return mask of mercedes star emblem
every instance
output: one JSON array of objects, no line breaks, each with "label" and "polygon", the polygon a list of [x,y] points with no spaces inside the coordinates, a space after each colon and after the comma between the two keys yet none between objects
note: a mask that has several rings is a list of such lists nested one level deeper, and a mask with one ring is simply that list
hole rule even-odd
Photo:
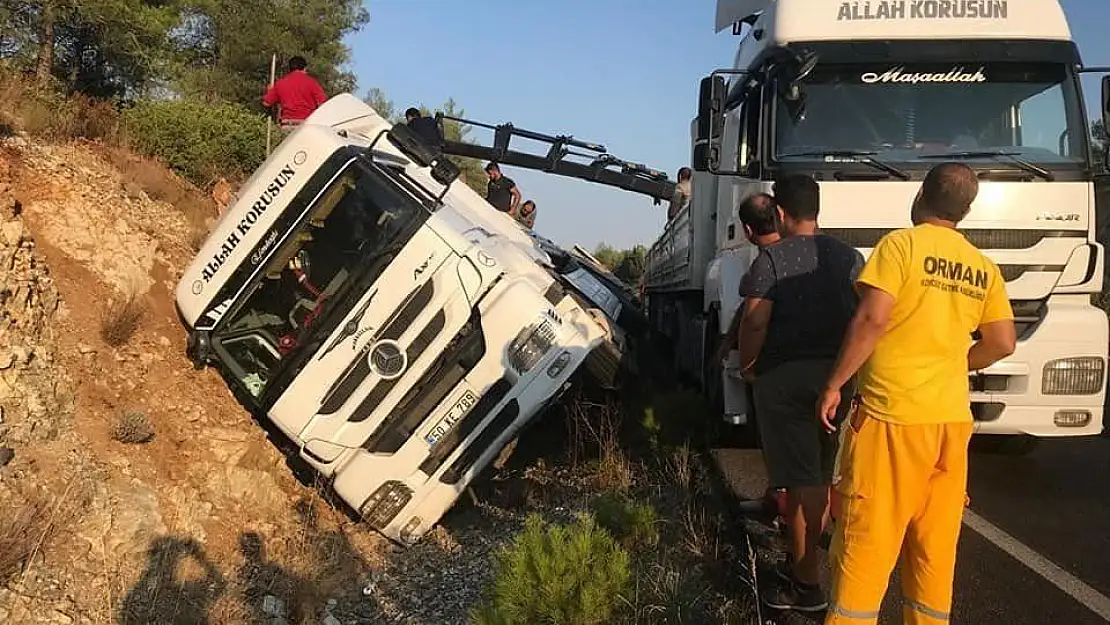
[{"label": "mercedes star emblem", "polygon": [[400,345],[396,341],[384,340],[375,344],[371,349],[368,356],[370,367],[377,375],[386,380],[396,379],[405,371],[407,364],[407,355]]}]

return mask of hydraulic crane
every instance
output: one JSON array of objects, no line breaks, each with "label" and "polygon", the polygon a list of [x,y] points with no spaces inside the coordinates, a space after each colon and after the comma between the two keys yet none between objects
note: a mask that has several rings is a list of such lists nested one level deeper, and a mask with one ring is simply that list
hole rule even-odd
[{"label": "hydraulic crane", "polygon": [[[515,127],[511,122],[494,125],[437,113],[435,119],[442,138],[444,121],[452,121],[469,126],[488,129],[494,132],[493,145],[486,145],[470,142],[443,140],[441,150],[445,155],[473,158],[585,180],[650,196],[656,204],[670,200],[675,190],[675,183],[669,180],[666,173],[645,165],[624,160],[610,154],[604,145],[580,140],[568,135],[549,135]],[[509,149],[513,136],[551,145],[546,154],[541,155]],[[588,163],[568,159],[568,157],[589,159]],[[572,147],[583,150],[589,153],[572,151]]]}]

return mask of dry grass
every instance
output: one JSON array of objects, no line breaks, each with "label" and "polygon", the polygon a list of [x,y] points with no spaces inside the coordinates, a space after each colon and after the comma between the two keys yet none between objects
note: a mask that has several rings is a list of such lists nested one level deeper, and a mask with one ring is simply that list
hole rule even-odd
[{"label": "dry grass", "polygon": [[145,305],[142,299],[133,292],[110,303],[107,308],[101,322],[101,337],[105,343],[112,347],[120,347],[128,343],[141,326],[145,312]]},{"label": "dry grass", "polygon": [[629,625],[651,624],[698,625],[708,622],[706,611],[710,589],[696,567],[691,567],[669,558],[661,552],[656,560],[645,566],[637,573],[631,597],[625,598],[626,615],[623,622]]},{"label": "dry grass", "polygon": [[569,424],[571,428],[570,451],[573,463],[577,465],[582,459],[589,458],[596,488],[602,492],[625,492],[634,485],[640,467],[630,459],[623,449],[621,439],[622,413],[619,407],[607,404],[599,404],[577,399],[569,406]]},{"label": "dry grass", "polygon": [[79,508],[70,496],[71,490],[66,490],[61,496],[54,498],[41,494],[35,494],[19,502],[7,501],[0,505],[0,586],[23,578],[45,546],[62,528],[67,527],[75,516]]},{"label": "dry grass", "polygon": [[155,435],[154,427],[145,414],[138,412],[128,412],[123,414],[113,429],[112,438],[117,441],[126,444],[141,444],[151,441]]},{"label": "dry grass", "polygon": [[681,520],[683,535],[682,545],[690,555],[706,561],[716,561],[720,558],[722,545],[721,538],[721,527],[722,521],[719,515],[712,514],[695,501],[690,501],[683,512]]},{"label": "dry grass", "polygon": [[0,114],[7,119],[1,120],[35,137],[53,141],[66,141],[79,138],[113,143],[120,135],[119,113],[112,103],[98,100],[82,95],[77,95],[66,98],[48,90],[40,90],[27,83],[23,78],[9,70],[0,67]]},{"label": "dry grass", "polygon": [[208,221],[217,215],[214,201],[188,182],[177,175],[159,160],[138,155],[125,146],[114,146],[105,150],[106,157],[120,172],[123,177],[125,186],[140,189],[152,200],[169,203],[182,212],[190,226],[190,243],[195,251],[199,249],[208,233]]},{"label": "dry grass", "polygon": [[664,470],[667,481],[685,492],[692,493],[695,486],[694,481],[694,462],[693,453],[688,443],[684,443],[674,450],[666,460],[664,466]]},{"label": "dry grass", "polygon": [[0,528],[0,581],[6,583],[11,581],[22,572],[34,553],[41,537],[48,531],[47,525],[49,505],[43,500],[32,500],[21,505],[3,506],[3,522]]}]

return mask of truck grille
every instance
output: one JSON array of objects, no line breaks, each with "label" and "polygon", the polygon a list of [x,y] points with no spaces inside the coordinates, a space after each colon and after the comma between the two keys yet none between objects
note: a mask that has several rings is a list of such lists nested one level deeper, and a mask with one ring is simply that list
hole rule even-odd
[{"label": "truck grille", "polygon": [[[364,448],[373,453],[395,453],[412,435],[447,396],[477,364],[485,354],[486,347],[479,311],[475,309],[466,323],[447,346],[441,355],[411,387],[408,392],[364,444]],[[377,386],[360,405],[349,420],[365,420],[380,402],[380,398],[373,401],[378,390]],[[406,376],[400,379],[411,379]]]},{"label": "truck grille", "polygon": [[[431,302],[435,292],[434,282],[430,280],[410,294],[406,301],[393,316],[382,331],[362,349],[358,353],[325,396],[318,414],[325,415],[334,414],[345,404],[371,373],[371,369],[367,354],[376,341],[387,339],[396,340],[405,333],[420,314]],[[408,350],[408,361],[412,362],[419,353],[412,353],[412,347],[420,342],[419,337]],[[434,334],[424,346],[435,338]]]},{"label": "truck grille", "polygon": [[516,399],[512,399],[501,409],[495,417],[448,469],[440,476],[440,482],[452,485],[458,484],[463,474],[474,466],[481,454],[489,448],[497,437],[510,427],[519,414],[519,405]]},{"label": "truck grille", "polygon": [[[348,418],[349,422],[356,423],[366,420],[376,408],[400,381],[404,377],[380,381],[360,403]],[[439,311],[436,315],[406,349],[407,362],[414,362],[442,331],[446,323],[446,315],[445,311]]]},{"label": "truck grille", "polygon": [[[1072,238],[1087,239],[1087,231],[1075,230],[1033,230],[1011,229],[960,229],[959,231],[977,248],[987,250],[1006,250],[1028,249],[1049,238]],[[821,232],[835,237],[854,247],[868,249],[874,248],[881,238],[895,229],[887,228],[823,228]]]},{"label": "truck grille", "polygon": [[1046,300],[1041,299],[1039,300],[1011,300],[1011,306],[1014,311],[1016,335],[1019,340],[1027,338],[1035,329],[1044,318],[1047,311]]}]

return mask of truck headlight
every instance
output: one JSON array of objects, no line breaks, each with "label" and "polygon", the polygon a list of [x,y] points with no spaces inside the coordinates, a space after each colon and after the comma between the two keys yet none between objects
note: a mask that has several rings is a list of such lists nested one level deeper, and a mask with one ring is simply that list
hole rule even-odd
[{"label": "truck headlight", "polygon": [[529,326],[516,335],[509,347],[508,358],[510,366],[520,375],[527,373],[538,363],[551,348],[555,340],[555,331],[549,319]]},{"label": "truck headlight", "polygon": [[1104,374],[1105,364],[1102,358],[1096,357],[1075,357],[1055,360],[1048,362],[1043,369],[1042,380],[1042,395],[1090,395],[1099,393],[1104,385]]}]

